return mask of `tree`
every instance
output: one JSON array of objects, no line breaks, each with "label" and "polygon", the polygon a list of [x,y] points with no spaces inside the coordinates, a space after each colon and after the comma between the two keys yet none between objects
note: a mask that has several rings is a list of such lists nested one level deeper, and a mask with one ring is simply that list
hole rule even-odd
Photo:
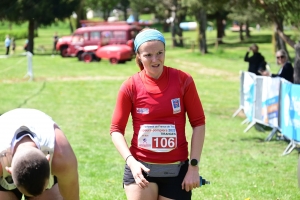
[{"label": "tree", "polygon": [[260,8],[255,7],[255,6],[251,1],[245,0],[237,0],[239,1],[235,1],[234,6],[231,7],[230,11],[231,11],[228,16],[228,18],[239,22],[240,30],[240,39],[242,42],[243,38],[243,26],[245,23],[246,27],[246,37],[252,37],[250,36],[249,23],[252,22],[258,22],[262,23],[264,18],[264,14],[262,9]]},{"label": "tree", "polygon": [[102,16],[105,21],[107,21],[110,14],[113,10],[113,9],[117,7],[117,5],[119,2],[119,0],[86,0],[86,6],[93,8],[93,10],[100,10],[102,12],[103,16]]},{"label": "tree", "polygon": [[275,35],[274,35],[276,42],[276,48],[279,49],[283,49],[287,50],[286,45],[286,43],[292,47],[293,49],[296,43],[288,36],[284,33],[284,23],[291,24],[295,27],[299,29],[299,17],[297,13],[299,13],[300,5],[299,1],[297,0],[283,0],[279,1],[271,0],[255,0],[256,5],[260,7],[265,11],[265,15],[268,20],[273,23],[274,23],[275,29]]},{"label": "tree", "polygon": [[17,22],[15,23],[24,22],[28,22],[28,51],[34,53],[33,48],[34,50],[34,35],[35,25],[48,25],[52,24],[56,20],[63,20],[71,15],[78,5],[80,0],[50,0],[52,1],[46,0],[0,0],[0,18],[4,18],[12,22]]},{"label": "tree", "polygon": [[200,52],[205,53],[207,53],[206,40],[206,33],[205,35],[206,29],[207,19],[212,19],[216,20],[217,29],[217,33],[216,40],[218,43],[222,43],[222,39],[225,34],[224,23],[230,7],[230,1],[226,0],[182,0],[184,5],[188,6],[188,13],[190,13],[195,16],[196,21],[198,22],[199,28],[199,34],[197,38],[197,40],[199,44],[199,48]]},{"label": "tree", "polygon": [[294,83],[296,84],[300,84],[300,43],[297,43],[295,46],[295,53],[296,51],[295,55],[294,68]]},{"label": "tree", "polygon": [[[80,20],[81,22],[81,20],[85,20],[86,19],[86,15],[87,9],[85,5],[86,1],[87,0],[78,0],[80,1],[79,4],[74,12],[76,13],[76,28],[80,28],[81,26]],[[70,24],[71,26],[71,23]]]},{"label": "tree", "polygon": [[195,16],[198,26],[198,28],[197,33],[198,31],[197,38],[197,43],[199,47],[199,51],[203,54],[205,54],[208,52],[207,49],[206,34],[207,22],[207,18],[206,9],[202,3],[203,2],[191,0],[187,0],[183,2],[188,8],[188,13],[191,15]]},{"label": "tree", "polygon": [[133,13],[134,19],[137,23],[139,20],[139,15],[146,9],[144,8],[148,8],[148,10],[150,10],[154,11],[155,9],[154,5],[159,2],[157,2],[157,0],[152,1],[138,0],[130,0],[130,6]]},{"label": "tree", "polygon": [[128,0],[120,0],[119,5],[118,7],[123,11],[123,15],[124,21],[126,21],[128,17],[127,10],[128,9],[130,5],[130,1]]}]

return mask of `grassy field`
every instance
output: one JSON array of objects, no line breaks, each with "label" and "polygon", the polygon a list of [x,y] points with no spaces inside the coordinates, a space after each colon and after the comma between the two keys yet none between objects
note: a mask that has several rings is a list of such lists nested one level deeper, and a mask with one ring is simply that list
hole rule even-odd
[{"label": "grassy field", "polygon": [[[253,37],[243,43],[239,42],[237,33],[231,33],[227,31],[227,35],[224,39],[225,44],[215,47],[213,43],[216,33],[212,31],[207,33],[210,39],[209,54],[202,56],[196,48],[193,52],[190,48],[171,48],[168,40],[166,61],[166,65],[186,71],[193,76],[206,114],[206,137],[200,167],[200,173],[205,179],[210,180],[211,184],[193,191],[193,200],[203,199],[208,200],[222,200],[226,199],[237,200],[298,200],[300,196],[297,186],[297,169],[298,154],[295,150],[287,156],[281,156],[288,143],[282,141],[273,140],[269,142],[263,142],[269,132],[258,132],[253,128],[246,133],[242,133],[246,126],[240,124],[244,119],[242,113],[235,118],[231,117],[239,105],[239,70],[247,70],[247,64],[243,60],[244,54],[251,43],[257,42],[262,53],[271,65],[272,72],[277,72],[278,68],[275,63],[274,54],[271,44],[271,32],[265,30],[261,32],[252,32]],[[62,58],[58,56],[51,56],[51,48],[45,52],[38,52],[33,56],[34,82],[24,78],[27,68],[27,58],[18,54],[23,52],[22,48],[18,48],[16,54],[8,58],[0,58],[0,113],[19,107],[27,107],[39,109],[49,114],[60,126],[67,136],[78,158],[80,179],[80,195],[82,200],[121,200],[126,198],[122,185],[124,162],[112,144],[109,132],[111,118],[118,90],[122,82],[129,76],[137,72],[138,68],[133,61],[118,65],[110,65],[108,61],[95,62],[86,64],[78,61],[74,58]],[[51,47],[52,37],[55,30],[61,35],[69,34],[68,28],[53,28],[39,29],[39,37],[34,41],[37,46],[42,45]],[[129,121],[126,132],[126,138],[129,143],[132,133],[131,122]],[[185,37],[196,38],[195,32],[184,32]],[[191,128],[187,125],[188,140],[190,141]],[[166,37],[170,37],[170,33],[166,33]]]}]

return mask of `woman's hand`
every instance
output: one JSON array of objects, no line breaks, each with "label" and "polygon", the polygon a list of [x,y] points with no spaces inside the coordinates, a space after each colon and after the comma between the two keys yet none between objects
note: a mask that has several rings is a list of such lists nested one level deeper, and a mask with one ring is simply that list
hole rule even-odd
[{"label": "woman's hand", "polygon": [[265,70],[266,71],[260,71],[262,70],[258,71],[261,75],[266,76],[270,76],[270,75],[269,71]]},{"label": "woman's hand", "polygon": [[129,157],[127,161],[127,165],[130,167],[131,171],[136,183],[140,188],[144,188],[148,186],[149,183],[145,178],[142,173],[142,171],[148,173],[151,171],[141,163],[136,160],[132,155],[131,157]]},{"label": "woman's hand", "polygon": [[192,190],[192,189],[196,188],[200,186],[199,169],[199,167],[197,166],[193,166],[189,165],[188,170],[182,183],[182,189],[185,189],[187,192]]}]

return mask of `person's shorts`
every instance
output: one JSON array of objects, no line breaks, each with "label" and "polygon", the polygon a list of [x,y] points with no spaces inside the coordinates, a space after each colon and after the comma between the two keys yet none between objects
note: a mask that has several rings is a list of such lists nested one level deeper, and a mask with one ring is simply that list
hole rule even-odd
[{"label": "person's shorts", "polygon": [[[148,182],[156,183],[158,186],[158,194],[164,197],[172,199],[181,200],[191,200],[192,193],[191,191],[187,192],[183,190],[181,185],[189,166],[188,162],[187,160],[183,166],[182,164],[182,166],[179,173],[177,177],[149,177],[144,171],[143,174],[145,178]],[[126,163],[125,165],[123,183],[124,185],[128,185],[134,183],[135,183],[135,181],[131,171],[128,165]]]},{"label": "person's shorts", "polygon": [[[0,191],[8,191],[14,193],[19,200],[21,200],[23,195],[17,188],[12,190],[7,190],[0,185]],[[58,177],[54,176],[54,182],[53,187],[57,182],[57,178]],[[25,199],[29,198],[25,196]]]}]

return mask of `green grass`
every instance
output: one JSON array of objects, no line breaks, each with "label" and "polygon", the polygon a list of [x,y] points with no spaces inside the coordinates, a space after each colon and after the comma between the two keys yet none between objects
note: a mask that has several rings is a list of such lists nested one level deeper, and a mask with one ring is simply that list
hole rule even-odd
[{"label": "green grass", "polygon": [[[232,118],[232,114],[237,110],[239,103],[239,70],[247,70],[247,64],[242,60],[249,45],[257,40],[262,53],[271,64],[273,73],[277,71],[270,39],[270,31],[253,32],[253,38],[239,44],[238,34],[228,32],[224,40],[225,44],[221,45],[217,48],[210,41],[209,54],[202,56],[196,48],[193,52],[190,48],[172,48],[167,44],[167,55],[165,64],[188,72],[193,76],[206,114],[206,137],[200,165],[200,174],[212,184],[193,191],[193,200],[203,199],[208,200],[222,200],[226,199],[241,200],[249,198],[253,200],[294,200],[299,199],[299,192],[297,186],[297,167],[298,155],[296,150],[287,156],[281,156],[287,145],[286,142],[274,140],[267,142],[263,141],[269,133],[258,132],[253,128],[246,133],[242,133],[246,126],[241,124],[245,117],[239,116]],[[80,195],[82,200],[109,200],[126,199],[122,184],[124,161],[113,146],[109,132],[111,118],[118,90],[122,82],[129,76],[137,72],[138,68],[133,61],[118,65],[110,65],[108,61],[95,62],[87,64],[78,61],[74,58],[62,58],[58,56],[51,57],[49,50],[45,53],[37,52],[33,59],[33,65],[35,80],[31,82],[24,78],[27,68],[27,61],[25,57],[16,55],[23,51],[18,49],[15,55],[8,58],[0,58],[0,113],[19,107],[29,107],[39,109],[51,115],[64,131],[72,146],[78,159],[80,179]],[[53,32],[57,30],[59,34],[67,34],[69,30],[65,29],[44,28],[39,30],[39,37],[35,41],[36,45],[51,45]],[[132,133],[131,122],[129,121],[126,131],[126,138],[129,143]],[[195,38],[195,32],[184,32],[185,37]],[[208,38],[215,38],[216,32],[209,32]],[[188,140],[191,136],[191,128],[187,125]]]}]

